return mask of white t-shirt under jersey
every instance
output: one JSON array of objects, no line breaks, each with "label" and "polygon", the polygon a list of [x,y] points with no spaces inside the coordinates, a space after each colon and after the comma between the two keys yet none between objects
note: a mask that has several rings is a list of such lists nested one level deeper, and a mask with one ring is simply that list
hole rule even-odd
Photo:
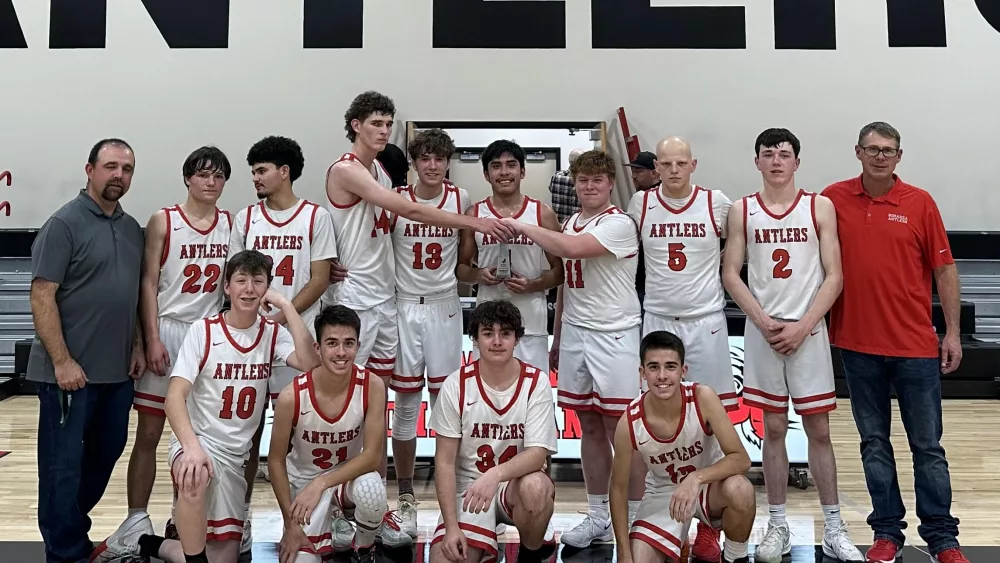
[{"label": "white t-shirt under jersey", "polygon": [[638,240],[636,226],[632,219],[617,207],[612,206],[595,216],[581,221],[579,212],[571,216],[563,226],[563,233],[575,236],[592,234],[610,254],[604,254],[596,258],[564,260],[565,273],[562,322],[596,331],[618,331],[637,326],[641,323],[640,308],[635,286],[635,279],[637,266]]}]

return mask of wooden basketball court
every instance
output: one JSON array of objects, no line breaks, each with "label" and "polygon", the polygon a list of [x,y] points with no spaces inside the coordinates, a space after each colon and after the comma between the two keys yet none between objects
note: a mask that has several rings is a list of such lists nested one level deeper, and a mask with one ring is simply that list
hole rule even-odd
[{"label": "wooden basketball court", "polygon": [[[1000,431],[1000,410],[994,400],[946,400],[944,404],[944,444],[950,465],[953,489],[953,514],[961,520],[959,541],[965,546],[994,547],[986,561],[1000,561],[1000,537],[997,533],[996,516],[1000,501],[1000,456],[996,447]],[[0,542],[37,542],[40,548],[41,539],[37,525],[37,473],[36,452],[38,399],[33,396],[18,396],[0,402],[0,512]],[[841,400],[831,416],[832,436],[837,454],[842,512],[855,542],[861,547],[871,544],[871,531],[864,521],[871,509],[860,458],[859,441],[847,400]],[[823,520],[814,486],[804,490],[789,486],[787,511],[796,553],[805,553],[805,559],[797,555],[792,560],[813,560],[809,554],[822,539]],[[90,539],[98,541],[113,531],[126,516],[126,468],[132,442],[131,436],[103,500],[91,514],[94,523]],[[282,530],[281,517],[268,482],[259,479],[254,490],[252,526],[255,543],[266,547],[280,540]],[[909,526],[906,532],[909,543],[922,552],[924,544],[917,533],[911,457],[897,412],[893,424],[893,441]],[[557,480],[557,497],[554,524],[557,535],[578,523],[587,507],[583,483]],[[166,461],[167,437],[161,441],[159,470],[149,509],[155,527],[160,533],[170,513],[171,491]],[[439,513],[432,484],[418,468],[417,485],[420,542],[432,531]],[[761,539],[767,519],[766,498],[758,470],[753,470],[758,492],[758,517],[750,540],[752,545]],[[511,528],[504,540],[516,543],[516,531]],[[390,499],[395,498],[395,490],[390,481]],[[980,559],[967,553],[972,562]]]}]

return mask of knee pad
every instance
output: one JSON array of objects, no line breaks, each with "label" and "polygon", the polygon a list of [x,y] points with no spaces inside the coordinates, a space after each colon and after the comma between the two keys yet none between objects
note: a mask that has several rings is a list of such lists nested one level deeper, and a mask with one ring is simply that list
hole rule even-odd
[{"label": "knee pad", "polygon": [[388,507],[386,488],[379,474],[374,471],[363,475],[352,481],[348,491],[349,498],[355,505],[354,517],[356,521],[372,528],[382,522]]},{"label": "knee pad", "polygon": [[394,439],[402,441],[408,441],[416,438],[417,418],[419,414],[422,396],[422,393],[416,392],[412,393],[398,393],[394,395],[393,422],[392,434]]}]

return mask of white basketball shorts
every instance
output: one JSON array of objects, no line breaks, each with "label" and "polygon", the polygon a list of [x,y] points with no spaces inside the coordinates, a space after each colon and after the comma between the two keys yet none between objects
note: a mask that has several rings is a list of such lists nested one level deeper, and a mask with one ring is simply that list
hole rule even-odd
[{"label": "white basketball shorts", "polygon": [[787,413],[790,396],[795,412],[801,416],[829,412],[837,407],[831,353],[826,323],[823,319],[812,329],[798,349],[788,357],[773,350],[758,328],[748,318],[745,330],[744,403],[767,412]]},{"label": "white basketball shorts", "polygon": [[[353,505],[349,510],[345,510],[346,498],[349,482],[337,485],[324,491],[311,515],[309,524],[301,527],[312,544],[311,548],[300,548],[295,562],[313,559],[317,563],[323,559],[332,556],[334,552],[333,538],[331,533],[335,509],[339,508],[346,516],[353,512]],[[290,479],[290,487],[293,500],[311,481],[298,481]],[[317,556],[314,559],[303,555],[304,554]]]},{"label": "white basketball shorts", "polygon": [[620,331],[596,331],[563,323],[560,341],[558,376],[558,404],[560,408],[579,411],[591,410],[603,415],[617,417],[624,413],[629,403],[640,394],[639,355],[640,325]]},{"label": "white basketball shorts", "polygon": [[141,412],[165,417],[164,405],[169,383],[171,370],[176,361],[180,349],[191,325],[165,317],[159,317],[158,322],[159,338],[166,349],[170,360],[170,365],[166,367],[165,375],[161,376],[147,369],[141,378],[135,382],[133,405],[134,410]]},{"label": "white basketball shorts", "polygon": [[[501,523],[513,526],[512,513],[511,507],[506,503],[506,492],[509,482],[500,482],[494,501],[486,511],[477,514],[463,510],[463,504],[464,500],[460,492],[456,496],[457,516],[460,528],[466,536],[468,547],[482,550],[481,562],[498,559],[498,543],[496,533],[496,526]],[[443,518],[439,515],[438,522],[431,541],[431,546],[444,540],[446,532]]]},{"label": "white basketball shorts", "polygon": [[732,365],[729,347],[726,315],[721,311],[693,318],[664,317],[646,311],[644,315],[642,330],[643,337],[653,331],[667,331],[679,337],[685,345],[685,362],[689,368],[685,379],[708,386],[716,392],[727,410],[736,410],[738,406],[735,379],[732,372]]},{"label": "white basketball shorts", "polygon": [[[205,503],[207,522],[206,542],[241,541],[246,513],[245,499],[246,489],[246,482],[244,474],[246,461],[219,453],[203,439],[199,437],[199,441],[203,450],[211,460],[214,474],[210,480],[205,495]],[[179,442],[172,440],[168,451],[168,464],[171,470],[171,477],[175,487],[174,496],[175,506],[177,499],[177,489],[181,487],[179,481],[182,477],[174,471],[174,464],[182,449]]]},{"label": "white basketball shorts", "polygon": [[448,293],[437,297],[420,297],[398,296],[397,328],[398,332],[398,352],[390,384],[392,391],[405,393],[420,392],[426,383],[430,394],[436,394],[449,374],[459,369],[462,364],[463,316],[462,306],[457,293]]},{"label": "white basketball shorts", "polygon": [[[674,520],[670,514],[670,505],[673,489],[648,489],[641,501],[629,533],[629,540],[634,541],[643,541],[667,556],[667,561],[678,561],[692,521],[682,522]],[[721,529],[722,523],[721,517],[713,520],[710,517],[709,494],[712,483],[701,485],[698,502],[696,506],[694,517],[717,529]]]},{"label": "white basketball shorts", "polygon": [[396,360],[399,339],[397,330],[397,307],[396,298],[392,297],[386,301],[369,309],[362,311],[357,311],[361,321],[361,335],[359,341],[359,347],[355,362],[367,368],[374,374],[388,379],[392,376]]},{"label": "white basketball shorts", "polygon": [[[548,336],[536,335],[525,335],[520,339],[515,347],[513,356],[525,363],[537,368],[543,373],[549,373],[549,345]],[[477,346],[473,345],[473,349],[472,356],[474,360],[478,360],[480,356]]]}]

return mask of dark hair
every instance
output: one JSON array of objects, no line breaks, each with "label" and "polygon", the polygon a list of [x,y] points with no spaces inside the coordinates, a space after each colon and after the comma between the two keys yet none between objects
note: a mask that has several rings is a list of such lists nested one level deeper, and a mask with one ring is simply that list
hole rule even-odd
[{"label": "dark hair", "polygon": [[430,154],[441,157],[447,160],[451,158],[456,149],[454,142],[448,133],[443,130],[435,128],[421,131],[410,142],[407,148],[410,159],[415,161],[425,154]]},{"label": "dark hair", "polygon": [[197,173],[203,171],[212,172],[221,171],[224,175],[227,181],[230,179],[232,170],[231,165],[226,155],[219,149],[213,146],[204,146],[197,149],[190,154],[184,162],[182,168],[183,178],[187,180]]},{"label": "dark hair", "polygon": [[640,352],[641,365],[645,365],[647,351],[656,350],[672,350],[676,352],[679,358],[681,365],[683,365],[685,360],[685,348],[681,339],[673,333],[666,331],[653,331],[643,337],[640,343]]},{"label": "dark hair", "polygon": [[755,144],[755,155],[759,155],[762,147],[767,148],[775,148],[786,142],[792,145],[795,158],[798,158],[801,146],[799,139],[793,133],[787,129],[781,128],[771,128],[762,132],[757,138]]},{"label": "dark hair", "polygon": [[373,91],[367,91],[355,97],[345,114],[345,129],[347,134],[347,138],[352,142],[356,141],[357,134],[352,127],[352,121],[356,119],[363,123],[366,119],[372,115],[377,114],[385,115],[394,117],[396,112],[393,101],[388,97],[380,93]]},{"label": "dark hair", "polygon": [[570,178],[574,180],[578,174],[598,175],[605,174],[613,183],[616,175],[616,164],[613,156],[604,151],[595,149],[585,152],[578,156],[570,166]]},{"label": "dark hair", "polygon": [[468,326],[468,334],[474,341],[478,335],[480,327],[492,327],[497,324],[504,330],[513,330],[516,338],[520,340],[524,335],[525,329],[520,311],[513,303],[507,300],[489,300],[481,303],[475,307],[470,316]]},{"label": "dark hair", "polygon": [[253,276],[262,275],[266,275],[269,285],[273,279],[272,272],[273,262],[271,258],[256,250],[244,250],[236,254],[230,258],[226,265],[225,276],[225,280],[228,284],[236,273],[243,272]]},{"label": "dark hair", "polygon": [[96,166],[98,159],[98,155],[100,151],[104,146],[109,145],[123,147],[134,153],[131,146],[124,140],[117,138],[108,138],[98,141],[92,148],[88,156],[88,163],[92,166]]},{"label": "dark hair", "polygon": [[523,170],[525,166],[525,152],[522,147],[512,140],[497,140],[488,145],[481,155],[482,164],[484,173],[487,173],[491,162],[500,158],[505,154],[508,154],[516,159]]},{"label": "dark hair", "polygon": [[304,157],[300,145],[290,138],[278,136],[268,136],[255,143],[250,149],[247,156],[247,163],[251,166],[264,163],[271,163],[277,168],[289,166],[290,180],[293,184],[301,175],[304,168]]},{"label": "dark hair", "polygon": [[385,148],[376,155],[376,159],[382,164],[392,181],[393,187],[407,186],[407,174],[409,170],[409,164],[403,151],[396,145],[389,143]]},{"label": "dark hair", "polygon": [[361,321],[359,315],[353,310],[343,305],[336,304],[322,308],[320,312],[315,319],[314,326],[317,341],[321,341],[324,328],[328,326],[332,327],[339,326],[343,326],[353,328],[355,332],[355,338],[359,338],[361,329]]},{"label": "dark hair", "polygon": [[859,134],[858,145],[861,146],[864,140],[869,134],[874,133],[886,138],[895,139],[897,148],[900,148],[901,140],[900,134],[896,128],[885,122],[872,122],[862,128]]}]

